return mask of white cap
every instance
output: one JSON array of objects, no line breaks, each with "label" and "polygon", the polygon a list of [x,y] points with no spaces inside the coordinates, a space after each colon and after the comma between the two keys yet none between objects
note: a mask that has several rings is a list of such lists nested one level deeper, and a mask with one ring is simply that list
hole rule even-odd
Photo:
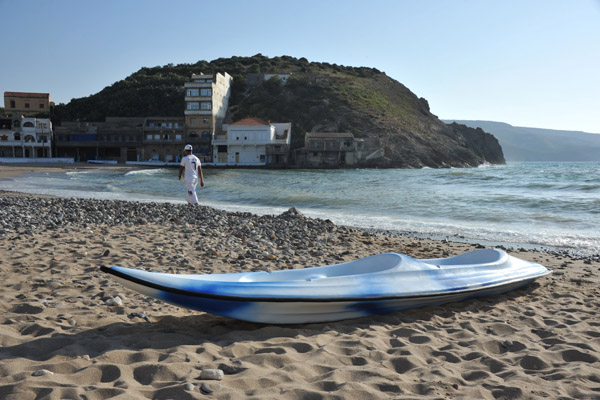
[{"label": "white cap", "polygon": [[192,145],[189,144],[185,146],[184,150],[187,151],[187,150],[192,151]]}]

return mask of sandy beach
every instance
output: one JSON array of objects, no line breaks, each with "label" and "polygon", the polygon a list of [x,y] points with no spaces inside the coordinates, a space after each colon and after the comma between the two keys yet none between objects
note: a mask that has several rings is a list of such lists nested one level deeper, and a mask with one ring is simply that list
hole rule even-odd
[{"label": "sandy beach", "polygon": [[[593,259],[508,248],[510,255],[542,264],[554,272],[522,289],[492,297],[383,315],[328,323],[296,325],[266,325],[243,322],[175,307],[127,290],[100,271],[100,266],[118,265],[170,273],[212,273],[309,267],[352,260],[372,254],[394,251],[418,258],[448,257],[482,246],[382,233],[365,232],[333,225],[330,221],[303,218],[302,239],[277,216],[262,217],[198,207],[192,220],[179,215],[189,215],[185,205],[169,205],[159,217],[150,212],[153,204],[127,207],[118,202],[70,202],[0,191],[0,281],[0,399],[316,399],[600,399],[600,294],[599,263]],[[41,167],[0,166],[0,179]],[[224,376],[212,380],[205,371],[219,369]],[[47,215],[65,214],[58,219]]]}]

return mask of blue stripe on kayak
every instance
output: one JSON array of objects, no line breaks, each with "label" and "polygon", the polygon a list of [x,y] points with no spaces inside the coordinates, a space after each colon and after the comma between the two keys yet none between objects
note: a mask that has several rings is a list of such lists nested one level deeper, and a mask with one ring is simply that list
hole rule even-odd
[{"label": "blue stripe on kayak", "polygon": [[218,299],[207,297],[193,297],[183,294],[163,291],[159,291],[157,297],[166,302],[182,307],[210,313],[218,315],[230,317],[235,314],[246,312],[254,306],[252,303],[247,302],[224,300],[226,299]]}]

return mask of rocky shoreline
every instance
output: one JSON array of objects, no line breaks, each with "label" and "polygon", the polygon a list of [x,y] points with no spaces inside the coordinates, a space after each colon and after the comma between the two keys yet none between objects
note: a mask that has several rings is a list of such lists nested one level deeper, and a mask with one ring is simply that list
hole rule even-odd
[{"label": "rocky shoreline", "polygon": [[[304,248],[312,246],[323,251],[327,241],[342,239],[351,234],[361,237],[377,236],[388,237],[407,237],[407,235],[383,231],[359,229],[335,225],[332,221],[305,217],[295,206],[280,215],[258,215],[242,212],[229,212],[205,206],[191,207],[187,205],[167,203],[146,203],[129,201],[47,197],[23,194],[15,192],[0,191],[0,236],[9,232],[25,234],[31,232],[50,231],[69,226],[138,226],[142,227],[148,224],[169,224],[175,229],[181,226],[188,230],[195,226],[199,233],[221,238],[225,235],[232,235],[245,241],[257,241],[255,248],[278,246],[289,254],[290,247],[302,243]],[[555,256],[583,260],[588,263],[600,261],[600,255],[581,256],[564,251],[552,251],[535,248],[533,251],[547,253]],[[502,246],[494,246],[506,250],[516,250]],[[481,248],[481,244],[473,243],[472,247]],[[524,247],[519,251],[528,251]]]}]

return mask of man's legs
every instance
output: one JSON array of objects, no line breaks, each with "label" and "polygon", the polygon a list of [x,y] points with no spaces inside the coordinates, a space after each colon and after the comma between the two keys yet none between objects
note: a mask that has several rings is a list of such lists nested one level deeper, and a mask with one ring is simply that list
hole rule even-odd
[{"label": "man's legs", "polygon": [[191,182],[186,182],[187,198],[188,203],[191,204],[198,204],[198,200],[196,192],[197,180],[195,180]]}]

